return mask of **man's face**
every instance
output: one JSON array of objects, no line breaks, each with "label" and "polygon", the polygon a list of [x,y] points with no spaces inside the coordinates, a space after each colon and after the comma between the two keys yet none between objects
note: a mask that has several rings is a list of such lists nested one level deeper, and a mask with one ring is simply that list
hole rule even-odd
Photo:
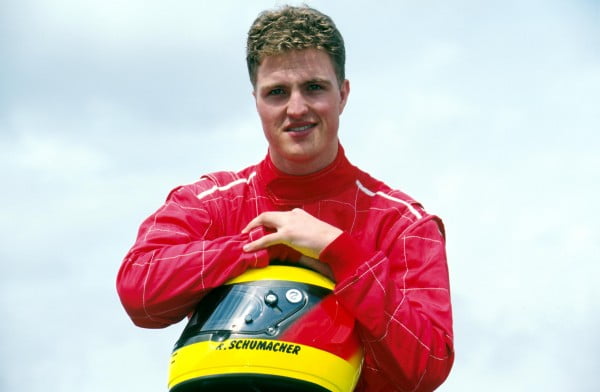
[{"label": "man's face", "polygon": [[325,167],[335,159],[338,147],[338,135],[339,117],[343,110],[349,93],[349,82],[346,80],[339,86],[331,61],[326,52],[315,49],[307,49],[298,51],[291,51],[280,55],[265,57],[258,68],[254,94],[258,113],[261,119],[264,132],[269,144],[269,151],[271,159],[278,168],[286,173],[298,175],[312,173]]}]

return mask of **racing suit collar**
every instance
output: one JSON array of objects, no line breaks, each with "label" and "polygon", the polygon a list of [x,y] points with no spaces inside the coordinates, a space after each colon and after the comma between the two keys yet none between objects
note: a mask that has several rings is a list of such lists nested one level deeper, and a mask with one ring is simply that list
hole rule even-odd
[{"label": "racing suit collar", "polygon": [[357,168],[347,160],[343,147],[339,144],[337,157],[330,165],[316,172],[306,175],[289,175],[276,168],[268,155],[259,165],[258,175],[259,179],[266,187],[269,196],[275,204],[289,206],[298,206],[318,200],[324,199],[341,191],[356,181]]}]

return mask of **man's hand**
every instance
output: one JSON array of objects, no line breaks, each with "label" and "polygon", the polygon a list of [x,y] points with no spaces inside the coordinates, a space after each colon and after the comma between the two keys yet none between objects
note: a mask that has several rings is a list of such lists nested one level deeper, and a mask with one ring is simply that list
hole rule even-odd
[{"label": "man's hand", "polygon": [[313,259],[317,259],[322,251],[343,232],[339,229],[316,218],[301,209],[297,208],[290,211],[280,212],[275,211],[262,213],[252,220],[241,232],[246,233],[259,225],[274,231],[244,246],[245,251],[250,252],[269,247],[278,244],[282,244],[288,246]]},{"label": "man's hand", "polygon": [[335,278],[331,269],[329,265],[320,261],[315,259],[308,256],[302,255],[298,261],[298,264],[313,270],[323,275],[331,280],[335,282]]}]

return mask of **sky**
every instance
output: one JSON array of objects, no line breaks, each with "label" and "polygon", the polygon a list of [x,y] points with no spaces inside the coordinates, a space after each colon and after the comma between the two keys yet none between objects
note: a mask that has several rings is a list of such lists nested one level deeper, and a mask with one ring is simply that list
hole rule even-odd
[{"label": "sky", "polygon": [[[456,359],[452,373],[439,391],[597,391],[600,341],[600,218],[600,2],[596,0],[419,1],[322,1],[306,1],[332,17],[345,38],[351,94],[341,120],[340,137],[351,161],[391,186],[410,194],[445,221],[453,304]],[[274,1],[42,0],[4,0],[0,5],[0,220],[0,391],[166,391],[169,356],[184,323],[158,330],[135,328],[122,309],[115,288],[116,273],[143,219],[158,209],[171,189],[214,170],[237,170],[263,159],[267,147],[254,106],[244,58],[246,31],[259,12],[283,3]]]}]

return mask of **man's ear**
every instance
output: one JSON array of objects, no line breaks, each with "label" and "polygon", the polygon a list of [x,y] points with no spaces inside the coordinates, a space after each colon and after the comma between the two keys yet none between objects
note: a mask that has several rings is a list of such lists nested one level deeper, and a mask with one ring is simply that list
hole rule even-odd
[{"label": "man's ear", "polygon": [[256,89],[253,88],[251,93],[254,99],[255,106],[258,111],[258,109],[257,94]]},{"label": "man's ear", "polygon": [[350,83],[348,79],[345,79],[342,83],[340,87],[340,106],[339,111],[340,115],[342,113],[347,102],[350,91]]}]

